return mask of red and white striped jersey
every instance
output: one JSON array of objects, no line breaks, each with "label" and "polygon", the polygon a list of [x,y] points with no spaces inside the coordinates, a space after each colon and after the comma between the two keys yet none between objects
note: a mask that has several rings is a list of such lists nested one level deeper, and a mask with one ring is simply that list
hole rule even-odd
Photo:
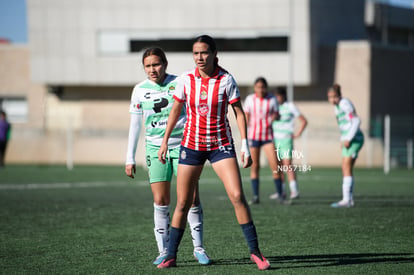
[{"label": "red and white striped jersey", "polygon": [[208,78],[201,77],[198,68],[192,70],[181,75],[179,78],[174,96],[175,100],[186,103],[187,119],[181,144],[185,147],[193,150],[204,151],[211,151],[233,143],[230,125],[227,117],[228,107],[228,103],[232,104],[240,100],[240,93],[237,85],[232,75],[221,67],[217,67],[212,77]]},{"label": "red and white striped jersey", "polygon": [[273,140],[273,131],[272,129],[273,115],[278,112],[278,104],[275,96],[268,93],[262,98],[255,95],[257,94],[251,94],[246,97],[244,104],[244,109],[245,113],[249,115],[248,128],[248,139],[253,140],[262,141]]}]

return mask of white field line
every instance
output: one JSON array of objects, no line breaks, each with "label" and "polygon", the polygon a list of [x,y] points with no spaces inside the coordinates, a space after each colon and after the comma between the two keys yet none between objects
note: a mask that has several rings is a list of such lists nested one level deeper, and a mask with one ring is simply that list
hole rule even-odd
[{"label": "white field line", "polygon": [[[65,182],[47,183],[32,183],[22,184],[0,183],[0,190],[25,190],[48,189],[58,189],[81,188],[101,187],[116,186],[132,186],[145,187],[149,186],[148,180],[125,180],[127,181],[107,182],[103,181],[89,182],[81,182],[69,183]],[[327,180],[331,180],[334,182],[341,182],[342,180],[341,173],[336,176],[332,175],[323,176],[319,175],[315,176],[310,175],[302,176],[299,175],[299,180],[305,184],[307,179],[308,180],[316,181],[321,180],[325,181]],[[218,177],[206,178],[205,177],[200,179],[200,184],[222,184]],[[403,178],[404,177],[398,178],[392,177],[390,179],[390,183],[413,183],[412,179],[407,177]],[[355,178],[359,182],[376,182],[378,177],[369,177],[365,176],[362,178]],[[273,177],[269,176],[262,176],[261,178],[262,180],[271,181]],[[251,181],[249,177],[242,177],[243,183],[247,183]]]},{"label": "white field line", "polygon": [[[100,187],[119,186],[134,186],[145,187],[149,186],[148,181],[144,181],[128,180],[129,181],[109,182],[100,181],[94,182],[83,182],[67,183],[63,182],[57,183],[59,182],[53,183],[36,183],[18,184],[14,184],[8,183],[0,184],[0,190],[25,190],[48,189],[59,189],[82,188]],[[201,184],[213,184],[218,183],[217,179],[213,178],[207,178],[200,181]]]}]

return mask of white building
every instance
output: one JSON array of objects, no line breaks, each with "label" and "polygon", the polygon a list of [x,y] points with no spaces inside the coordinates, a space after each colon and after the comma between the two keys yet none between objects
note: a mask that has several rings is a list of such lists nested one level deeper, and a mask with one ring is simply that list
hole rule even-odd
[{"label": "white building", "polygon": [[[371,121],[378,115],[383,115],[389,106],[375,95],[384,93],[383,86],[398,85],[413,102],[414,84],[410,72],[399,73],[397,82],[380,76],[394,73],[397,68],[414,68],[414,11],[395,8],[362,0],[337,0],[333,1],[313,0],[229,0],[223,1],[157,0],[151,1],[129,0],[27,0],[31,81],[45,85],[43,96],[44,108],[30,107],[28,114],[40,112],[44,115],[42,125],[35,127],[40,140],[33,154],[22,156],[16,145],[12,146],[10,160],[32,162],[65,162],[68,158],[76,163],[124,163],[129,118],[128,103],[133,85],[146,77],[141,64],[142,47],[157,45],[165,49],[169,63],[168,71],[177,74],[194,67],[191,52],[191,40],[200,34],[209,34],[217,40],[220,64],[232,73],[241,88],[243,97],[250,92],[254,79],[263,75],[272,87],[282,85],[293,87],[296,102],[309,121],[309,128],[305,137],[297,143],[298,148],[304,151],[307,163],[315,165],[338,165],[340,161],[337,127],[332,108],[326,101],[326,89],[335,82],[342,84],[344,95],[354,102],[363,122],[363,130],[369,137]],[[379,140],[368,138],[368,144],[362,154],[360,165],[381,165],[382,146]],[[403,103],[394,113],[414,115],[414,107]],[[32,139],[26,135],[14,139],[14,144]],[[395,65],[388,63],[387,58],[399,61]]]}]

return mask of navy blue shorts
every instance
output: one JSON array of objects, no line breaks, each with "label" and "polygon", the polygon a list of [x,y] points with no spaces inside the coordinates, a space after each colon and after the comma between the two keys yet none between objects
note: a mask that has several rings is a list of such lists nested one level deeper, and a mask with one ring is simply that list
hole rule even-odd
[{"label": "navy blue shorts", "polygon": [[228,146],[223,146],[219,149],[214,150],[210,151],[198,151],[194,150],[181,146],[179,160],[179,164],[194,165],[204,165],[205,161],[208,160],[212,163],[214,163],[223,159],[230,158],[236,158],[236,153],[233,145],[226,145]]},{"label": "navy blue shorts", "polygon": [[262,141],[256,140],[249,140],[249,147],[260,147],[268,143],[274,142],[271,140]]}]

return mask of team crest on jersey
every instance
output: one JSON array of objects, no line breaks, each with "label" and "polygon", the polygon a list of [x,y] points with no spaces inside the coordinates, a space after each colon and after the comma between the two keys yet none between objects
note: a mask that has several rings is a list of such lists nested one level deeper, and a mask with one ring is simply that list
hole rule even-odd
[{"label": "team crest on jersey", "polygon": [[183,149],[181,152],[181,159],[184,159],[182,160],[186,159],[186,153]]},{"label": "team crest on jersey", "polygon": [[135,106],[138,111],[142,106],[141,105],[141,104],[136,104],[136,106]]},{"label": "team crest on jersey", "polygon": [[200,115],[204,115],[203,116],[208,114],[209,110],[209,106],[206,104],[200,104],[198,107],[198,112]]},{"label": "team crest on jersey", "polygon": [[168,93],[169,95],[173,94],[175,90],[175,86],[170,86],[168,89]]},{"label": "team crest on jersey", "polygon": [[207,99],[207,92],[206,91],[202,91],[200,95],[200,99],[203,100]]}]

